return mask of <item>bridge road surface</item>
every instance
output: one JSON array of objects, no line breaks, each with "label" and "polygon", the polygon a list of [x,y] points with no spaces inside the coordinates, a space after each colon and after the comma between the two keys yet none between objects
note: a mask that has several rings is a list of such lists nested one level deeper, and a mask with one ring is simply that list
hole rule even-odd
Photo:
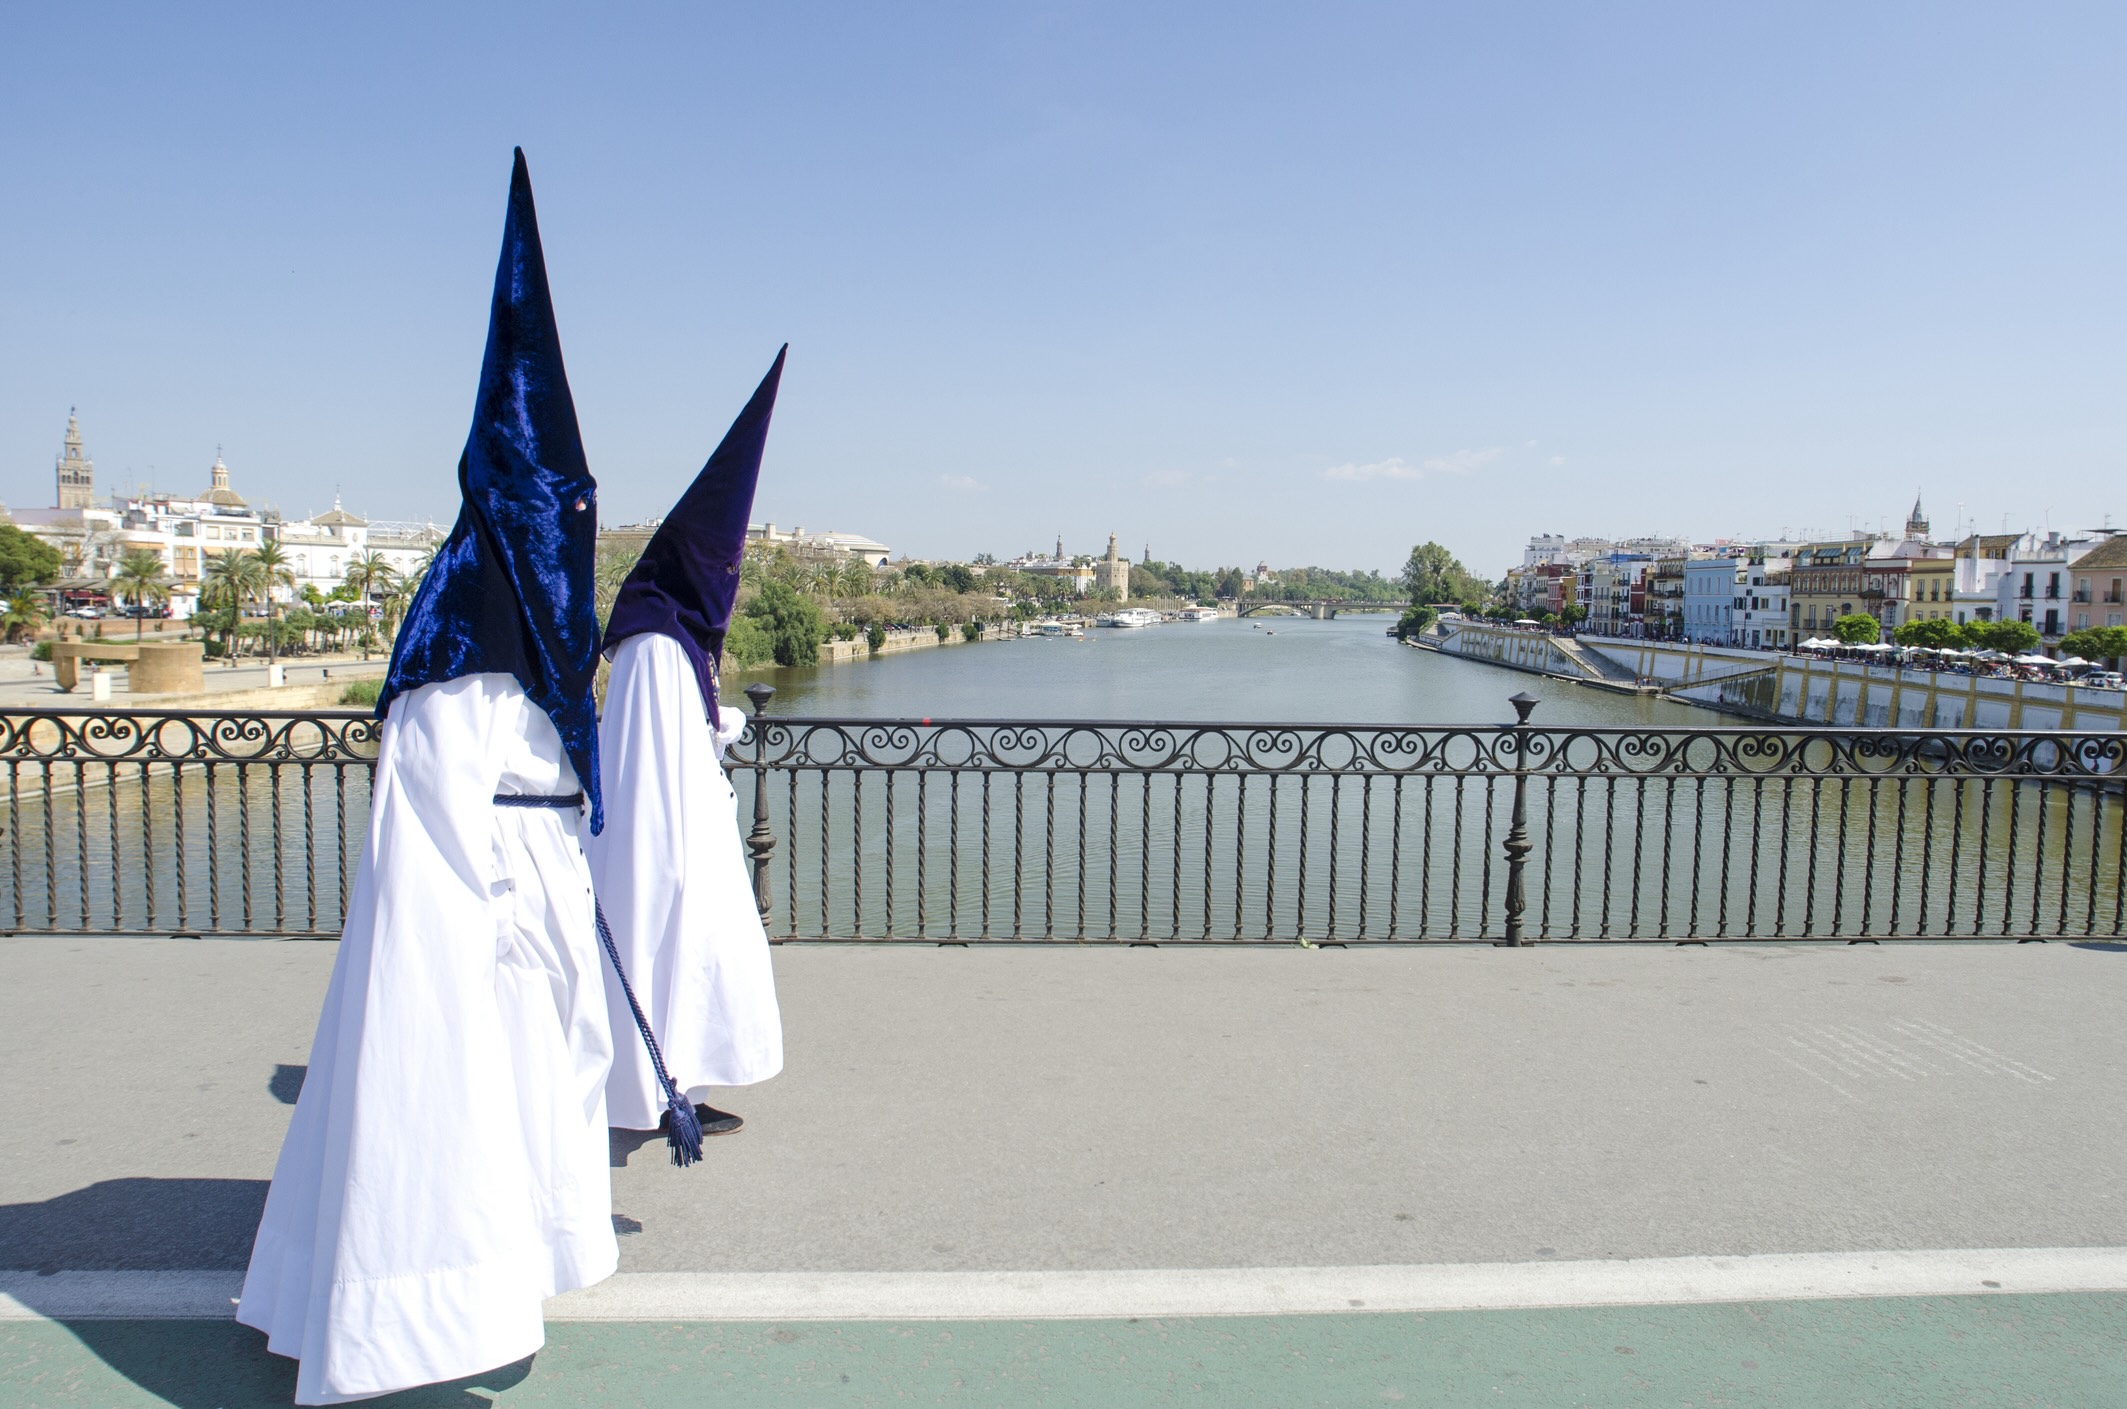
[{"label": "bridge road surface", "polygon": [[[547,1348],[527,1363],[378,1404],[1063,1405],[2127,1405],[2127,946],[2051,944],[1287,950],[783,947],[775,955],[790,1055],[782,1077],[724,1100],[749,1122],[690,1171],[617,1139],[613,1174],[622,1274],[550,1305]],[[0,1406],[286,1405],[294,1372],[228,1317],[334,951],[330,943],[8,938],[0,949]]]}]

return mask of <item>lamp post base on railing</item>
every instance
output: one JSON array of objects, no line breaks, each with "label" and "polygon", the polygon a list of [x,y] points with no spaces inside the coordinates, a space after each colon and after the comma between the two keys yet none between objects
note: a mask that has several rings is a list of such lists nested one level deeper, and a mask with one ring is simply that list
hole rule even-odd
[{"label": "lamp post base on railing", "polygon": [[1512,735],[1515,773],[1512,811],[1509,831],[1504,844],[1507,866],[1503,946],[1520,948],[1524,942],[1523,916],[1526,908],[1524,877],[1526,858],[1532,849],[1527,826],[1527,758],[1529,717],[1540,700],[1522,691],[1508,699],[1517,715]]},{"label": "lamp post base on railing", "polygon": [[768,772],[765,743],[765,709],[776,692],[775,687],[759,682],[746,686],[744,691],[754,708],[752,726],[755,737],[755,789],[753,825],[746,842],[751,856],[753,889],[758,911],[764,930],[768,927],[771,907],[770,866],[775,844],[768,811]]}]

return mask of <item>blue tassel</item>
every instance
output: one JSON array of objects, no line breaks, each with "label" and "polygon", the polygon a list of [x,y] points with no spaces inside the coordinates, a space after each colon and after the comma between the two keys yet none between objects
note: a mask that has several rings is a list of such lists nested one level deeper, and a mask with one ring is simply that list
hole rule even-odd
[{"label": "blue tassel", "polygon": [[678,1167],[685,1167],[701,1159],[704,1136],[692,1103],[681,1093],[668,1095],[668,1108],[664,1122],[672,1163]]}]

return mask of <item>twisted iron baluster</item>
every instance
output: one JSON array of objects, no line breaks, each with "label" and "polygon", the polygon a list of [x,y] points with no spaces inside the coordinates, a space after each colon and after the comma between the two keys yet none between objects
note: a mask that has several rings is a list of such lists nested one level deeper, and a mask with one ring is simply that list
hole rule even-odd
[{"label": "twisted iron baluster", "polygon": [[928,938],[930,934],[927,916],[928,891],[927,886],[927,828],[928,820],[927,789],[928,769],[919,767],[916,774],[918,791],[917,844],[917,898],[916,935],[920,938]]},{"label": "twisted iron baluster", "polygon": [[120,790],[119,766],[115,761],[107,764],[107,781],[106,785],[112,883],[114,927],[122,927],[124,922],[124,868],[121,852],[122,827],[119,814],[118,795]]},{"label": "twisted iron baluster", "polygon": [[90,866],[88,850],[86,763],[76,759],[74,766],[77,821],[77,852],[79,907],[79,925],[84,932],[88,929],[90,916]]},{"label": "twisted iron baluster", "polygon": [[1278,785],[1281,779],[1279,774],[1273,773],[1270,778],[1267,830],[1267,855],[1265,875],[1266,880],[1263,937],[1270,940],[1276,936],[1277,930],[1274,914],[1274,903],[1276,878]]},{"label": "twisted iron baluster", "polygon": [[1401,835],[1403,823],[1403,798],[1405,775],[1399,771],[1393,778],[1391,806],[1392,810],[1390,856],[1390,875],[1388,889],[1387,937],[1392,940],[1400,937],[1399,916],[1400,888]]},{"label": "twisted iron baluster", "polygon": [[1984,933],[1984,917],[1987,875],[1987,840],[1992,821],[1994,781],[1990,776],[1982,781],[1980,790],[1978,834],[1973,852],[1976,877],[1974,892],[1973,931],[1975,935]]},{"label": "twisted iron baluster", "polygon": [[1173,785],[1172,849],[1170,880],[1170,903],[1171,907],[1170,938],[1178,942],[1180,934],[1181,859],[1182,847],[1183,815],[1182,803],[1183,781],[1181,771],[1171,773]]},{"label": "twisted iron baluster", "polygon": [[1882,805],[1882,779],[1871,778],[1868,782],[1868,826],[1861,835],[1861,934],[1870,934],[1874,920],[1874,906],[1876,902],[1876,814]]}]

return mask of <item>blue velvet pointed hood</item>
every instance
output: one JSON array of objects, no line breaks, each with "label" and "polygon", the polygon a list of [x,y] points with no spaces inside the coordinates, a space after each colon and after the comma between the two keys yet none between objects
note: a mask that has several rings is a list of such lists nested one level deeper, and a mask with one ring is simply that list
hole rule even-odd
[{"label": "blue velvet pointed hood", "polygon": [[593,592],[596,525],[595,482],[589,472],[558,341],[526,163],[520,149],[515,156],[502,249],[494,286],[490,324],[471,431],[458,467],[461,513],[418,590],[399,635],[376,709],[381,719],[396,696],[426,684],[487,672],[511,674],[552,721],[591,806],[592,830],[602,827],[593,683],[600,643]]},{"label": "blue velvet pointed hood", "polygon": [[787,348],[786,344],[746,405],[686,492],[660,524],[616,597],[605,635],[609,648],[632,635],[654,632],[668,635],[680,645],[694,666],[709,721],[717,722],[717,662],[734,608],[748,521]]}]

